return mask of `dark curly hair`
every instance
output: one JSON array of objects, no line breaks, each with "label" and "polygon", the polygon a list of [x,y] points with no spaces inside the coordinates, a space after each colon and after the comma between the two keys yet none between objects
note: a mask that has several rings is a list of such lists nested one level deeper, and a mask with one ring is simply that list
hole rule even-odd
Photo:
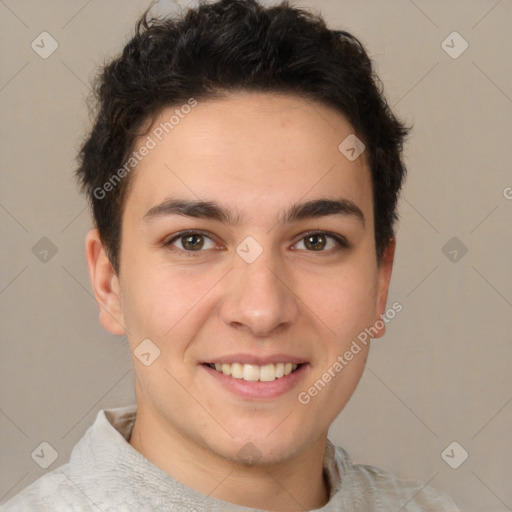
[{"label": "dark curly hair", "polygon": [[375,229],[376,256],[379,263],[394,231],[397,201],[406,171],[402,158],[403,141],[409,129],[393,115],[383,95],[381,82],[373,71],[371,62],[363,46],[353,35],[341,30],[329,30],[321,17],[283,2],[276,6],[264,7],[255,0],[219,0],[209,4],[202,1],[197,7],[188,9],[180,16],[162,18],[151,16],[148,9],[137,22],[134,36],[126,45],[120,55],[103,68],[94,85],[94,96],[97,101],[94,125],[79,153],[76,175],[92,207],[95,224],[114,270],[119,273],[120,263],[121,227],[124,199],[133,173],[119,172],[129,159],[138,138],[148,132],[154,120],[164,107],[187,104],[192,97],[195,101],[217,99],[230,92],[243,91],[275,92],[299,95],[309,100],[318,101],[339,111],[348,119],[358,137],[364,142],[372,176]]}]

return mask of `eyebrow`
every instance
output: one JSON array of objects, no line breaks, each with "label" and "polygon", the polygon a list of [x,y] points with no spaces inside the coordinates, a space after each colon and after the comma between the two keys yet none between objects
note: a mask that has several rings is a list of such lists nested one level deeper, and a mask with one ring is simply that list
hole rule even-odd
[{"label": "eyebrow", "polygon": [[[176,215],[214,220],[232,225],[241,223],[243,216],[238,212],[232,212],[215,201],[191,200],[171,198],[167,199],[148,210],[142,218],[147,223],[165,216]],[[352,201],[346,198],[332,199],[321,198],[292,205],[287,211],[280,215],[279,224],[290,224],[296,221],[327,216],[336,215],[356,218],[365,226],[365,218],[361,209]]]}]

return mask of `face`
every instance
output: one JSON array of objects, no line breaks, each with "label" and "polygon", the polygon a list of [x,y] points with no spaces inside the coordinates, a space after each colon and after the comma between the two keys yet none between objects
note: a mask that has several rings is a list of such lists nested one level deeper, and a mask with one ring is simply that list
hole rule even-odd
[{"label": "face", "polygon": [[[168,432],[227,460],[239,460],[242,448],[256,450],[261,464],[289,460],[326,436],[328,427],[352,395],[364,368],[369,345],[361,345],[359,352],[340,369],[336,364],[364,329],[373,325],[385,311],[394,247],[392,241],[380,266],[376,263],[371,177],[365,154],[350,162],[337,147],[354,130],[341,114],[323,105],[292,96],[246,93],[198,104],[169,131],[148,153],[136,167],[123,214],[119,277],[112,272],[100,248],[94,265],[93,234],[89,236],[88,260],[99,303],[108,312],[101,315],[102,324],[111,332],[128,335],[136,376],[138,407]],[[154,127],[170,119],[175,107],[163,110]],[[144,339],[146,356],[146,366],[136,355]]]}]

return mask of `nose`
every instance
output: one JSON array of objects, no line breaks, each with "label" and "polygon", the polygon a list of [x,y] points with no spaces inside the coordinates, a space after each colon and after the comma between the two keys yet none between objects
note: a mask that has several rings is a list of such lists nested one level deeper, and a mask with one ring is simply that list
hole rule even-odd
[{"label": "nose", "polygon": [[229,274],[229,280],[220,309],[222,320],[231,327],[249,332],[254,336],[261,337],[266,337],[284,330],[295,322],[299,313],[299,299],[294,293],[290,275],[285,272],[284,266],[278,255],[265,250],[253,263],[248,263],[237,256],[233,269]]}]

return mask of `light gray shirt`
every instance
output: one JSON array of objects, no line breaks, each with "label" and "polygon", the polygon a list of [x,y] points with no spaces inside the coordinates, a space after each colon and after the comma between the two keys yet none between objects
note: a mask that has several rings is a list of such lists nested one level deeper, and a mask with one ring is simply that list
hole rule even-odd
[{"label": "light gray shirt", "polygon": [[[94,423],[74,447],[69,462],[56,468],[38,479],[0,507],[1,512],[34,512],[45,511],[60,512],[83,511],[148,512],[161,511],[198,512],[211,511],[234,512],[248,512],[258,510],[228,503],[200,493],[182,484],[154,465],[130,445],[129,441],[136,414],[136,405],[100,410]],[[415,481],[403,480],[386,471],[370,465],[354,464],[345,449],[334,446],[328,439],[323,467],[330,483],[330,500],[324,507],[315,510],[323,512],[363,512],[382,511],[391,512],[460,512],[454,502],[447,495]]]}]

